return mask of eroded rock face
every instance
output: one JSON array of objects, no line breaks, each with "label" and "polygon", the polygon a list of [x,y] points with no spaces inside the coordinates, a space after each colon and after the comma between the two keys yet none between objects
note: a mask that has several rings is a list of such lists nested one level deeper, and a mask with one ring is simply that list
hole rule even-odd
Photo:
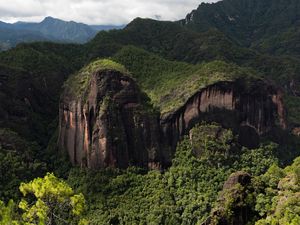
[{"label": "eroded rock face", "polygon": [[72,163],[78,165],[90,168],[97,168],[112,167],[125,168],[131,165],[152,168],[159,168],[161,160],[160,158],[159,135],[159,115],[148,109],[144,102],[143,96],[134,81],[130,78],[116,71],[108,70],[105,70],[92,73],[88,88],[82,96],[77,97],[64,93],[61,99],[60,106],[60,119],[59,148],[68,151]]},{"label": "eroded rock face", "polygon": [[241,144],[247,147],[256,148],[259,142],[259,137],[269,132],[277,123],[284,129],[286,128],[285,117],[285,111],[283,105],[282,95],[280,91],[262,81],[258,81],[250,86],[242,81],[235,81],[233,82],[221,82],[207,87],[201,90],[190,98],[183,107],[172,113],[162,116],[160,123],[162,128],[163,138],[166,142],[166,146],[172,146],[171,148],[175,150],[178,140],[184,135],[188,134],[189,130],[196,124],[202,121],[217,122],[221,124],[225,127],[232,128],[235,132],[239,134]]},{"label": "eroded rock face", "polygon": [[248,224],[250,218],[252,218],[253,214],[251,207],[248,206],[246,201],[248,193],[251,188],[251,176],[247,173],[242,171],[238,171],[230,175],[228,179],[224,184],[223,189],[217,201],[216,207],[212,210],[211,214],[201,225],[216,225],[214,224],[223,225],[244,225]]},{"label": "eroded rock face", "polygon": [[146,96],[142,94],[135,82],[129,77],[117,71],[107,69],[92,73],[83,93],[78,96],[65,91],[60,102],[60,119],[59,148],[68,152],[72,163],[90,168],[99,168],[112,167],[125,168],[132,165],[150,168],[170,167],[178,141],[185,135],[197,124],[202,121],[219,123],[225,128],[230,128],[239,135],[239,142],[246,147],[253,148],[257,147],[260,141],[260,137],[270,131],[276,126],[286,127],[285,120],[285,113],[281,93],[275,88],[260,80],[250,84],[243,81],[220,82],[200,90],[189,99],[184,106],[172,113],[160,116],[147,103]]},{"label": "eroded rock face", "polygon": [[250,184],[251,180],[251,175],[249,173],[242,171],[237,171],[239,172],[232,173],[229,177],[225,182],[223,186],[223,190],[229,190],[235,186],[235,185],[239,184],[243,186]]},{"label": "eroded rock face", "polygon": [[292,130],[292,134],[298,137],[300,137],[300,127],[294,127]]}]

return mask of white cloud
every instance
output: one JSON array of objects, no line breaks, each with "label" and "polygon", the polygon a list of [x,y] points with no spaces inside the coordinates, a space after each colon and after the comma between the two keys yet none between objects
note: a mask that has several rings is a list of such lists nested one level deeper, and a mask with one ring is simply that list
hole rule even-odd
[{"label": "white cloud", "polygon": [[118,25],[127,23],[136,17],[151,18],[165,20],[177,20],[185,17],[185,15],[198,6],[202,2],[215,2],[218,0],[8,0],[0,0],[0,20],[8,22],[25,21],[41,21],[45,16],[50,16],[62,19],[67,21],[72,20],[89,24],[114,24]]}]

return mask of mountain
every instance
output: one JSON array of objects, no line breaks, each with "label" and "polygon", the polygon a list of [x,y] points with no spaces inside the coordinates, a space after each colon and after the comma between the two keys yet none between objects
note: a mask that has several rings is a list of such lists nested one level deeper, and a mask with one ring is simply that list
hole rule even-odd
[{"label": "mountain", "polygon": [[70,43],[84,43],[88,41],[94,37],[98,31],[103,30],[117,29],[121,29],[125,26],[117,26],[95,25],[90,26],[82,23],[77,23],[73,21],[69,22],[50,17],[46,17],[44,20],[39,23],[15,22],[17,23],[12,24],[1,22],[0,25],[1,32],[0,37],[0,50],[6,50],[17,45],[19,43],[25,42],[42,41],[48,41]]},{"label": "mountain", "polygon": [[95,38],[90,42],[86,44],[90,50],[89,56],[93,58],[102,57],[106,57],[116,53],[123,45],[133,45],[159,55],[170,60],[182,61],[195,64],[216,59],[222,60],[228,62],[233,62],[241,66],[254,68],[273,80],[277,81],[281,86],[289,92],[296,94],[300,92],[299,79],[299,59],[294,57],[268,55],[259,52],[253,49],[238,45],[223,33],[215,29],[211,29],[203,32],[198,32],[183,27],[178,24],[170,22],[164,22],[147,19],[143,19],[137,18],[125,27],[124,29],[110,32],[99,32]]},{"label": "mountain", "polygon": [[279,55],[284,54],[292,55],[300,57],[300,48],[299,44],[300,36],[300,3],[296,0],[266,0],[262,1],[258,0],[225,0],[212,4],[202,3],[197,9],[188,14],[184,20],[178,22],[188,28],[193,30],[202,32],[211,29],[216,29],[225,34],[237,43],[243,46],[250,47],[265,53],[275,54]]},{"label": "mountain", "polygon": [[[83,217],[92,224],[216,224],[299,224],[299,190],[300,122],[300,59],[297,48],[298,36],[285,36],[287,30],[298,30],[298,1],[260,0],[225,0],[213,4],[202,4],[184,19],[175,22],[136,18],[123,29],[98,32],[94,38],[83,44],[74,44],[43,42],[18,44],[15,48],[0,53],[0,200],[0,213],[6,212],[5,217],[30,222],[41,220],[51,223],[49,214],[35,215],[28,218],[26,213],[32,204],[28,204],[17,211],[18,206],[8,199],[24,203],[24,193],[19,193],[19,184],[43,176],[49,171],[64,179],[63,186],[55,180],[49,181],[52,199],[62,199],[65,193],[63,187],[70,184],[67,193],[77,192],[83,193],[87,206]],[[67,224],[78,224],[67,209],[54,204],[54,212],[66,217]],[[268,40],[271,48],[283,47],[280,51],[259,47]],[[13,26],[29,27],[38,25],[19,23]],[[61,23],[49,17],[44,23]],[[48,202],[37,196],[38,202]],[[28,201],[35,199],[33,194]]]},{"label": "mountain", "polygon": [[118,29],[122,29],[127,25],[89,25],[91,28],[97,31],[108,30]]},{"label": "mountain", "polygon": [[38,31],[44,35],[53,38],[51,39],[67,42],[82,43],[86,42],[92,38],[96,33],[93,29],[86,25],[82,23],[77,23],[72,21],[68,22],[57,19],[51,17],[47,17],[39,23],[15,23],[14,26],[17,29],[25,30]]},{"label": "mountain", "polygon": [[17,45],[18,43],[40,41],[49,41],[52,39],[47,37],[41,33],[37,31],[19,30],[12,29],[8,28],[4,28],[1,25],[0,30],[0,50],[7,50],[12,47]]},{"label": "mountain", "polygon": [[[206,76],[211,73],[220,76],[221,80],[216,79],[211,81],[221,81],[231,74],[245,74],[245,78],[252,75],[259,76],[283,90],[286,104],[282,109],[280,115],[287,111],[287,117],[288,127],[292,128],[300,123],[300,119],[297,112],[300,107],[299,103],[299,59],[295,57],[278,56],[263,54],[254,49],[239,45],[224,33],[214,28],[203,31],[195,31],[176,22],[166,22],[137,18],[121,30],[102,31],[97,34],[94,39],[83,45],[70,45],[45,43],[23,44],[14,49],[0,54],[0,63],[4,68],[9,67],[8,71],[21,70],[28,79],[27,89],[35,90],[34,94],[27,95],[27,91],[20,91],[13,95],[7,90],[15,90],[22,87],[16,86],[15,80],[22,79],[13,72],[8,73],[4,69],[3,76],[5,85],[8,76],[12,80],[2,96],[13,96],[17,104],[21,111],[26,111],[26,115],[17,116],[13,114],[15,105],[10,105],[13,100],[2,105],[3,117],[2,121],[3,126],[9,127],[27,137],[39,137],[39,142],[45,144],[49,138],[47,132],[49,121],[54,121],[57,115],[57,105],[59,104],[60,88],[66,80],[70,74],[98,58],[111,58],[132,71],[143,91],[150,96],[151,104],[160,109],[161,114],[170,115],[178,112],[199,88],[211,84],[207,78],[198,80],[197,76]],[[274,135],[274,140],[285,142]],[[174,65],[168,61],[175,61],[180,63]],[[38,120],[39,126],[31,124]],[[13,124],[17,120],[22,126]],[[193,80],[199,85],[192,86]],[[28,101],[32,102],[28,110]],[[227,71],[223,77],[222,70]],[[43,130],[43,132],[35,130],[37,128]],[[163,61],[163,65],[156,63]],[[25,123],[21,122],[26,118]]]}]

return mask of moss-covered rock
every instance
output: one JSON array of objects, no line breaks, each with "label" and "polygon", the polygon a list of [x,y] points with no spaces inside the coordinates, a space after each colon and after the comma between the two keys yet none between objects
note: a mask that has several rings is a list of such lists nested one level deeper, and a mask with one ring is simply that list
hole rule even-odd
[{"label": "moss-covered rock", "polygon": [[129,75],[129,73],[126,68],[122,65],[111,60],[107,59],[99,59],[92,62],[86,66],[84,67],[78,72],[70,76],[70,78],[65,82],[64,87],[64,91],[71,95],[78,97],[79,97],[87,90],[91,78],[91,74],[102,71],[107,70],[117,71],[124,74]]},{"label": "moss-covered rock", "polygon": [[83,68],[80,72],[69,79],[66,84],[65,90],[61,98],[60,107],[60,122],[59,149],[68,151],[72,164],[79,165],[90,168],[100,168],[109,167],[126,168],[132,165],[139,166],[147,168],[160,167],[162,159],[161,158],[160,148],[159,113],[154,110],[149,103],[149,99],[141,91],[135,82],[123,66],[110,60],[98,60]]}]

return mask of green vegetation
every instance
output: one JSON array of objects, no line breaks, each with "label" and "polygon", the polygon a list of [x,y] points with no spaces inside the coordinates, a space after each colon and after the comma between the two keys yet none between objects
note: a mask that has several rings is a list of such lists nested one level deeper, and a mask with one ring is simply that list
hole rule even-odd
[{"label": "green vegetation", "polygon": [[300,107],[300,101],[299,97],[293,96],[285,96],[285,103],[287,107],[287,113],[289,122],[292,123],[296,124],[300,122],[300,113],[299,115]]},{"label": "green vegetation", "polygon": [[[185,102],[194,94],[203,88],[221,81],[233,81],[240,78],[245,80],[250,79],[258,79],[259,76],[253,71],[239,67],[233,64],[226,63],[222,61],[216,61],[194,65],[181,62],[169,61],[143,50],[132,46],[128,46],[123,48],[111,58],[115,61],[107,59],[96,60],[85,67],[75,74],[70,77],[64,86],[67,93],[79,97],[86,91],[92,73],[102,70],[115,70],[132,77],[136,80],[144,92],[149,96],[154,107],[160,108],[162,114],[173,111],[184,105]],[[128,70],[132,73],[131,75]]]},{"label": "green vegetation", "polygon": [[[66,159],[57,152],[57,109],[64,81],[66,90],[78,97],[86,90],[91,73],[99,70],[116,70],[135,79],[142,91],[149,111],[159,109],[161,113],[171,112],[179,108],[194,94],[201,89],[221,81],[243,80],[247,86],[265,78],[266,82],[273,83],[284,91],[288,116],[289,128],[300,124],[299,108],[300,78],[298,7],[295,0],[225,0],[216,4],[203,4],[195,11],[189,24],[157,21],[137,18],[122,30],[99,33],[92,41],[84,45],[74,45],[47,43],[20,44],[16,48],[0,53],[0,200],[0,225],[15,224],[45,224],[55,220],[55,224],[70,224],[87,223],[80,218],[86,217],[90,224],[200,224],[219,206],[218,197],[224,182],[231,173],[242,170],[252,175],[251,185],[245,188],[238,185],[226,194],[224,217],[233,219],[235,206],[244,206],[251,211],[248,223],[260,225],[298,225],[300,212],[299,205],[299,158],[295,159],[294,164],[284,169],[279,168],[299,155],[299,138],[290,136],[287,131],[272,130],[273,138],[278,144],[270,143],[270,136],[265,137],[260,147],[252,150],[241,147],[232,131],[217,124],[199,124],[192,129],[191,140],[187,137],[179,143],[171,167],[163,171],[146,171],[140,168],[116,169],[104,169],[97,171],[70,167]],[[102,103],[101,111],[113,106],[108,96]],[[63,181],[50,174],[44,175],[51,170],[58,176],[67,179]],[[0,49],[8,48],[7,44],[1,44]],[[87,206],[82,195],[76,192],[85,194]],[[22,181],[21,192],[17,189]]]},{"label": "green vegetation", "polygon": [[98,33],[96,37],[92,41],[87,44],[87,50],[92,58],[101,57],[108,57],[113,55],[119,51],[123,46],[132,45],[145,50],[170,60],[182,61],[190,63],[197,63],[205,61],[220,60],[233,62],[236,60],[240,61],[245,58],[248,58],[256,54],[251,51],[240,47],[231,42],[224,34],[215,30],[211,30],[207,32],[199,33],[186,29],[175,23],[164,21],[158,21],[147,19],[136,18],[122,30],[117,31],[103,32]]},{"label": "green vegetation", "polygon": [[113,58],[113,59],[122,64],[130,71],[141,87],[143,91],[145,91],[150,98],[153,104],[161,110],[161,113],[165,113],[176,110],[181,106],[195,93],[203,88],[221,81],[232,81],[239,78],[248,79],[254,79],[259,77],[255,72],[232,64],[221,61],[215,61],[193,65],[181,62],[171,61],[166,60],[156,55],[149,53],[144,50],[132,46],[128,46],[121,49]]},{"label": "green vegetation", "polygon": [[73,190],[63,181],[57,178],[52,174],[48,174],[43,178],[37,178],[28,183],[21,183],[20,188],[23,197],[17,206],[22,212],[21,216],[18,214],[17,207],[12,200],[6,205],[0,200],[0,224],[7,225],[7,224],[20,225],[33,225],[37,224],[41,225],[52,224],[79,224],[81,225],[88,224],[86,220],[80,217],[85,209],[85,200],[83,194],[75,194]]},{"label": "green vegetation", "polygon": [[5,129],[0,129],[0,195],[0,199],[7,201],[11,198],[15,200],[19,198],[18,187],[21,182],[29,181],[35,177],[43,175],[46,171],[47,167],[45,162],[42,161],[39,152],[39,147],[36,143],[32,143],[28,142],[15,133],[9,130]]},{"label": "green vegetation", "polygon": [[73,75],[71,75],[69,79],[65,82],[64,87],[66,92],[76,97],[80,97],[83,93],[87,91],[87,88],[90,81],[90,79],[93,73],[99,72],[105,70],[112,70],[117,71],[125,75],[129,75],[129,73],[124,66],[113,61],[108,59],[100,59],[94,61],[86,66],[77,73]]},{"label": "green vegetation", "polygon": [[[94,171],[78,169],[72,169],[69,176],[68,181],[72,187],[85,195],[88,203],[88,209],[87,218],[90,224],[197,224],[206,219],[217,200],[218,193],[222,188],[224,182],[231,173],[238,170],[244,170],[256,175],[261,175],[272,165],[278,161],[275,156],[276,146],[272,145],[261,146],[261,149],[250,150],[244,149],[242,152],[234,154],[227,154],[222,150],[230,148],[233,143],[225,142],[221,147],[219,142],[210,141],[207,154],[202,157],[195,157],[193,146],[187,138],[179,144],[171,167],[162,173],[158,171],[146,171],[136,168],[130,168],[126,170],[115,170],[109,169],[98,171]],[[201,135],[209,139],[211,134],[211,127],[221,129],[217,124],[203,124],[197,128],[201,130]],[[230,130],[222,129],[223,134],[231,134]],[[224,135],[230,137],[226,140],[232,140],[232,136]]]},{"label": "green vegetation", "polygon": [[299,24],[295,23],[295,18],[297,18],[298,12],[296,9],[298,6],[296,1],[290,0],[285,1],[275,0],[268,0],[264,1],[254,0],[224,0],[214,4],[201,4],[198,8],[188,15],[186,20],[181,20],[179,23],[185,27],[194,31],[203,32],[214,28],[225,34],[237,43],[244,46],[258,49],[263,52],[274,53],[281,55],[284,54],[289,54],[299,56]]},{"label": "green vegetation", "polygon": [[50,43],[36,43],[32,44],[21,44],[17,47],[8,51],[0,53],[0,80],[1,84],[0,95],[0,118],[1,128],[8,128],[16,132],[22,137],[30,141],[34,141],[39,144],[41,149],[46,148],[47,144],[55,129],[51,124],[57,117],[57,108],[63,82],[66,80],[69,74],[82,67],[84,56],[82,46]]},{"label": "green vegetation", "polygon": [[20,217],[19,216],[16,212],[16,208],[17,208],[13,200],[10,200],[7,205],[2,201],[0,201],[0,225],[8,225],[6,224],[15,225],[19,225],[19,221]]},{"label": "green vegetation", "polygon": [[214,123],[212,124],[208,124],[202,123],[204,124],[199,124],[192,128],[190,132],[190,137],[194,155],[203,158],[207,158],[207,162],[211,164],[223,163],[218,161],[212,161],[214,162],[209,161],[211,155],[214,154],[215,158],[224,159],[233,153],[235,147],[234,144],[236,140],[231,130],[227,130],[223,129],[220,125]]},{"label": "green vegetation", "polygon": [[[295,159],[293,164],[283,169],[280,168],[275,165],[270,168],[267,173],[257,178],[257,182],[264,188],[262,192],[257,195],[256,203],[255,208],[263,218],[259,220],[254,224],[259,225],[267,225],[271,224],[278,225],[295,225],[300,223],[300,204],[299,200],[300,194],[300,157]],[[256,190],[260,190],[259,188]]]},{"label": "green vegetation", "polygon": [[[257,149],[249,150],[239,146],[231,130],[225,129],[217,124],[204,124],[196,125],[192,132],[191,140],[186,137],[178,146],[171,167],[163,172],[157,171],[146,171],[142,169],[130,167],[126,170],[112,169],[103,169],[98,171],[76,168],[70,170],[67,182],[77,193],[81,193],[85,196],[87,208],[84,221],[92,224],[198,224],[204,221],[218,204],[218,194],[222,189],[223,184],[230,174],[236,171],[246,171],[255,177],[252,186],[247,187],[248,200],[242,204],[250,204],[254,217],[249,219],[253,221],[259,220],[263,221],[266,215],[272,215],[276,206],[279,201],[275,201],[277,194],[281,196],[286,189],[284,196],[291,198],[275,216],[285,221],[289,218],[297,218],[297,191],[299,187],[298,179],[299,173],[299,162],[298,158],[293,165],[282,170],[277,166],[280,161],[276,156],[277,146],[273,144],[266,144]],[[25,198],[17,204],[23,211],[22,219],[16,211],[17,205],[11,201],[7,205],[0,203],[0,221],[25,221],[36,224],[32,221],[42,221],[41,224],[50,218],[52,213],[70,224],[77,224],[84,207],[83,195],[75,195],[74,191],[64,182],[56,178],[52,174],[48,174],[43,178],[38,178],[26,184],[21,184],[20,189]],[[235,206],[234,194],[228,193],[228,209],[223,216],[232,216],[231,208]],[[245,188],[239,188],[234,192],[243,195]],[[285,177],[290,182],[279,181]],[[286,209],[290,213],[286,219]]]}]

